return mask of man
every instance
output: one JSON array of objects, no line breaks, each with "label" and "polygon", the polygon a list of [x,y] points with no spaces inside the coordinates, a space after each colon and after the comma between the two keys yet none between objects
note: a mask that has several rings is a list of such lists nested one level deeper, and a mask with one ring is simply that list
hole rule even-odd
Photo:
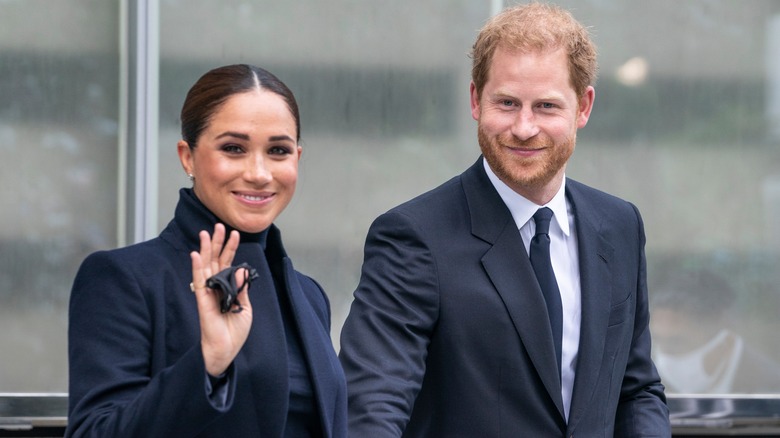
[{"label": "man", "polygon": [[472,115],[478,123],[478,140],[484,158],[445,184],[380,216],[369,229],[360,284],[342,333],[340,357],[348,380],[350,436],[363,438],[398,437],[644,437],[671,436],[663,387],[650,357],[643,223],[634,205],[565,178],[565,166],[574,149],[576,132],[588,122],[595,96],[596,52],[586,30],[565,11],[553,6],[535,3],[508,9],[488,22],[474,43],[471,94]]}]

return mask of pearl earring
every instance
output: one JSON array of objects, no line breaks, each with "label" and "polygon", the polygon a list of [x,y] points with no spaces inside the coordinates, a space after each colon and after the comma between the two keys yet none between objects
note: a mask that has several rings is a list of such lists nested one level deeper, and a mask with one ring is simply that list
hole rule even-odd
[{"label": "pearl earring", "polygon": [[193,174],[189,173],[187,175],[190,181],[193,182],[194,182],[195,178]]}]

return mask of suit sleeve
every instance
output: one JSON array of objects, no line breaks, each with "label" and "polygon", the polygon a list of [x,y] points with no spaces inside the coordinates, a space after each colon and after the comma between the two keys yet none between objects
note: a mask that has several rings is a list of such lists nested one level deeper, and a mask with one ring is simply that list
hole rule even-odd
[{"label": "suit sleeve", "polygon": [[649,326],[648,296],[645,251],[645,236],[643,224],[639,211],[632,205],[638,221],[638,234],[640,257],[635,316],[632,342],[621,390],[621,395],[616,416],[615,436],[626,437],[671,437],[671,430],[669,416],[663,385],[651,358],[651,337]]},{"label": "suit sleeve", "polygon": [[367,236],[361,277],[349,315],[342,330],[340,357],[347,378],[349,425],[349,436],[381,438],[401,436],[409,420],[415,400],[423,382],[428,345],[437,320],[439,298],[436,263],[420,232],[411,218],[396,212],[380,216],[372,225]]},{"label": "suit sleeve", "polygon": [[154,362],[160,362],[166,351],[155,351],[153,339],[155,332],[153,321],[166,309],[160,308],[164,302],[145,299],[139,280],[122,259],[111,252],[95,253],[85,260],[76,277],[70,298],[69,319],[69,421],[66,437],[107,437],[142,436],[149,437],[194,436],[220,414],[230,408],[236,380],[233,365],[227,371],[227,388],[213,398],[208,392],[206,375],[199,343],[195,344],[172,365],[153,375]]}]

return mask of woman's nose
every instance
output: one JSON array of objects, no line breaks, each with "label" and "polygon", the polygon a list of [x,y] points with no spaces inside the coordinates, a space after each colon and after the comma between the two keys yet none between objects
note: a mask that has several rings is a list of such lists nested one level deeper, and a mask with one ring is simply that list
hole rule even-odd
[{"label": "woman's nose", "polygon": [[246,180],[254,183],[263,184],[272,180],[272,175],[267,166],[267,164],[263,158],[258,157],[258,158],[247,160],[247,166],[245,170],[245,178]]}]

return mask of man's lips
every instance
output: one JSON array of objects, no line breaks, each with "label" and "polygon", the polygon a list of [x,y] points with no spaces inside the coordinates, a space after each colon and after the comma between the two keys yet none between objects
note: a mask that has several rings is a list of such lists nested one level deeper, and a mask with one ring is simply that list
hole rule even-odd
[{"label": "man's lips", "polygon": [[503,146],[512,154],[527,157],[533,156],[538,154],[544,151],[546,149],[543,147],[521,147],[506,145]]}]

